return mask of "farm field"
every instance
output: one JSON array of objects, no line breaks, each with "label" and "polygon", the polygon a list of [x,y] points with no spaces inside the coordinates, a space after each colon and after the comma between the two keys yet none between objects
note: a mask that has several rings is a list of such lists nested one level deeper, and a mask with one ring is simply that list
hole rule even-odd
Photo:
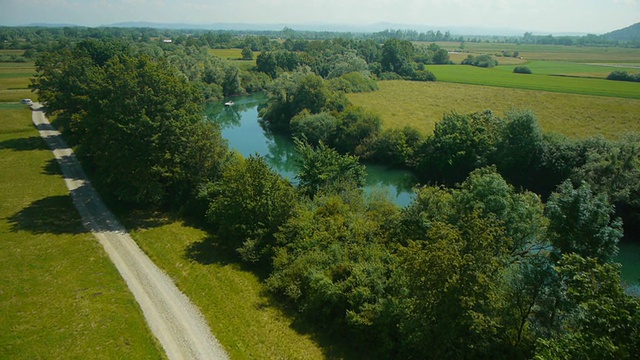
[{"label": "farm field", "polygon": [[499,67],[491,68],[484,68],[462,65],[431,65],[426,67],[429,71],[433,72],[440,82],[451,82],[465,84],[481,85],[555,92],[579,94],[630,98],[635,99],[640,99],[640,83],[578,77],[556,76],[544,75],[535,73],[535,67],[531,67],[534,74],[527,75],[512,73],[513,65],[507,69]]},{"label": "farm field", "polygon": [[30,78],[35,74],[35,68],[33,63],[0,63],[0,102],[18,102],[24,98],[30,98],[36,100],[37,95],[31,91],[28,87],[30,83]]},{"label": "farm field", "polygon": [[616,139],[630,132],[640,132],[640,100],[598,96],[589,96],[574,94],[558,94],[553,92],[438,82],[379,81],[380,90],[369,93],[348,94],[349,98],[353,103],[375,111],[381,115],[384,128],[399,128],[411,125],[426,134],[433,132],[435,125],[446,114],[453,112],[465,114],[490,109],[500,116],[510,109],[530,109],[535,113],[544,131],[561,133],[571,137],[582,138],[600,134],[608,138]]},{"label": "farm field", "polygon": [[[519,56],[526,60],[545,60],[562,61],[584,63],[603,63],[616,64],[635,63],[637,66],[640,61],[640,49],[633,48],[607,47],[568,46],[558,45],[519,44],[496,43],[481,43],[465,42],[463,51],[478,54],[498,54],[502,51],[511,52],[519,51]],[[450,51],[460,50],[460,42],[435,42],[440,46]],[[423,42],[418,44],[428,45],[429,43]]]},{"label": "farm field", "polygon": [[0,104],[0,240],[0,357],[12,359],[63,358],[100,358],[158,359],[164,357],[162,349],[148,329],[140,309],[116,269],[92,235],[85,231],[52,154],[31,123],[31,112],[22,104]]}]

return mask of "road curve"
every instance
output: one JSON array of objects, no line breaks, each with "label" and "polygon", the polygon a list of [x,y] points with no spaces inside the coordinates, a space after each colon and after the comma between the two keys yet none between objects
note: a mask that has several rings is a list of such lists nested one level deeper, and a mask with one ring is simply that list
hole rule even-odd
[{"label": "road curve", "polygon": [[86,228],[94,234],[124,279],[140,306],[153,333],[160,342],[169,359],[228,359],[227,354],[212,334],[201,313],[175,285],[142,251],[102,201],[90,182],[70,147],[65,143],[60,134],[48,121],[40,104],[34,103],[32,107],[32,119],[41,136],[52,150],[56,159],[59,164],[74,204],[78,211]]}]

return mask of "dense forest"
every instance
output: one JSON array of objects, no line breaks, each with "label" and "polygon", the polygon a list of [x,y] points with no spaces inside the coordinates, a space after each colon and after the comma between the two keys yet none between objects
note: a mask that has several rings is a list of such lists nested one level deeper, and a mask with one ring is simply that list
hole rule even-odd
[{"label": "dense forest", "polygon": [[[126,207],[155,207],[185,214],[203,221],[218,245],[236,250],[238,260],[265,275],[265,284],[274,296],[294,307],[301,318],[317,324],[318,330],[341,334],[368,358],[449,359],[632,359],[640,353],[640,302],[637,295],[627,294],[620,281],[620,265],[612,261],[624,232],[637,234],[640,221],[640,143],[634,134],[618,142],[598,138],[575,140],[542,132],[533,113],[515,110],[501,119],[489,110],[471,114],[447,114],[427,137],[412,128],[383,131],[379,115],[352,105],[344,93],[376,90],[379,79],[436,80],[423,64],[447,64],[449,60],[437,45],[423,47],[391,35],[383,40],[338,38],[313,41],[292,37],[280,42],[261,36],[206,32],[196,36],[178,35],[170,45],[161,42],[163,34],[151,29],[118,30],[65,28],[42,33],[63,33],[45,41],[30,37],[38,72],[32,86],[102,192]],[[301,169],[295,186],[278,175],[258,155],[246,158],[229,151],[218,127],[202,118],[200,104],[208,99],[254,91],[267,91],[270,101],[260,114],[265,128],[295,136]],[[413,170],[422,183],[410,205],[401,209],[383,196],[363,193],[365,171],[359,160],[384,162]],[[255,68],[240,68],[207,52],[216,45],[259,50]],[[2,29],[8,44],[22,44],[29,30],[10,40]]]}]

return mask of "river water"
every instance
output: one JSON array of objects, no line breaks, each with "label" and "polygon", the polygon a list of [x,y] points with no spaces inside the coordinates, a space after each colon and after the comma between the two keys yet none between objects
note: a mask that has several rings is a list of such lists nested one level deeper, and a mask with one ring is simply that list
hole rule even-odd
[{"label": "river water", "polygon": [[[246,157],[256,154],[261,155],[275,171],[291,181],[296,182],[297,165],[295,158],[295,145],[288,137],[266,131],[258,122],[258,110],[267,102],[264,94],[255,94],[247,96],[233,97],[233,106],[226,106],[221,102],[214,102],[206,104],[205,113],[210,120],[218,122],[222,128],[222,136],[228,141],[230,149],[234,149]],[[367,192],[378,191],[386,192],[392,201],[401,206],[409,205],[413,196],[412,189],[416,182],[413,175],[407,171],[392,169],[378,165],[367,165]],[[620,243],[620,251],[615,260],[623,264],[622,273],[622,278],[625,283],[632,285],[633,291],[640,295],[640,245],[636,243]]]}]

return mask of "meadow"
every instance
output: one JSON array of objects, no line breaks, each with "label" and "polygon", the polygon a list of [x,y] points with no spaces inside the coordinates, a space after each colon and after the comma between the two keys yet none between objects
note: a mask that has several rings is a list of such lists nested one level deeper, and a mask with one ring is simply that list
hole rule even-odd
[{"label": "meadow", "polygon": [[535,74],[519,74],[513,73],[513,65],[507,69],[503,67],[485,68],[461,65],[432,65],[426,67],[429,71],[433,72],[440,82],[451,82],[464,84],[481,85],[554,92],[575,94],[592,95],[640,99],[640,87],[639,83],[570,76],[554,76],[543,74],[537,74],[535,65],[530,68]]},{"label": "meadow", "polygon": [[30,79],[36,71],[33,63],[0,63],[0,102],[19,102],[21,99],[26,98],[37,99],[37,95],[31,91],[28,87],[30,83]]},{"label": "meadow", "polygon": [[61,358],[71,359],[102,358],[158,359],[164,357],[162,349],[148,329],[141,311],[116,269],[92,235],[85,230],[72,202],[52,154],[31,123],[31,112],[24,105],[2,103],[0,107],[0,240],[0,342],[0,358],[16,359]]},{"label": "meadow", "polygon": [[530,109],[535,113],[544,131],[558,132],[577,139],[601,134],[608,138],[615,139],[629,132],[640,132],[640,100],[598,96],[588,96],[576,94],[558,94],[546,91],[536,91],[512,88],[436,82],[383,81],[378,83],[380,88],[377,92],[352,94],[347,95],[353,103],[375,111],[382,116],[384,128],[400,128],[406,126],[413,126],[425,134],[432,133],[436,123],[442,119],[445,114],[455,112],[463,114],[491,109],[498,115],[502,115],[507,111],[514,109]]},{"label": "meadow", "polygon": [[260,52],[254,52],[254,60],[242,60],[242,50],[233,48],[231,49],[209,49],[209,54],[214,55],[227,60],[240,68],[245,69],[250,69],[256,65],[256,59]]}]

